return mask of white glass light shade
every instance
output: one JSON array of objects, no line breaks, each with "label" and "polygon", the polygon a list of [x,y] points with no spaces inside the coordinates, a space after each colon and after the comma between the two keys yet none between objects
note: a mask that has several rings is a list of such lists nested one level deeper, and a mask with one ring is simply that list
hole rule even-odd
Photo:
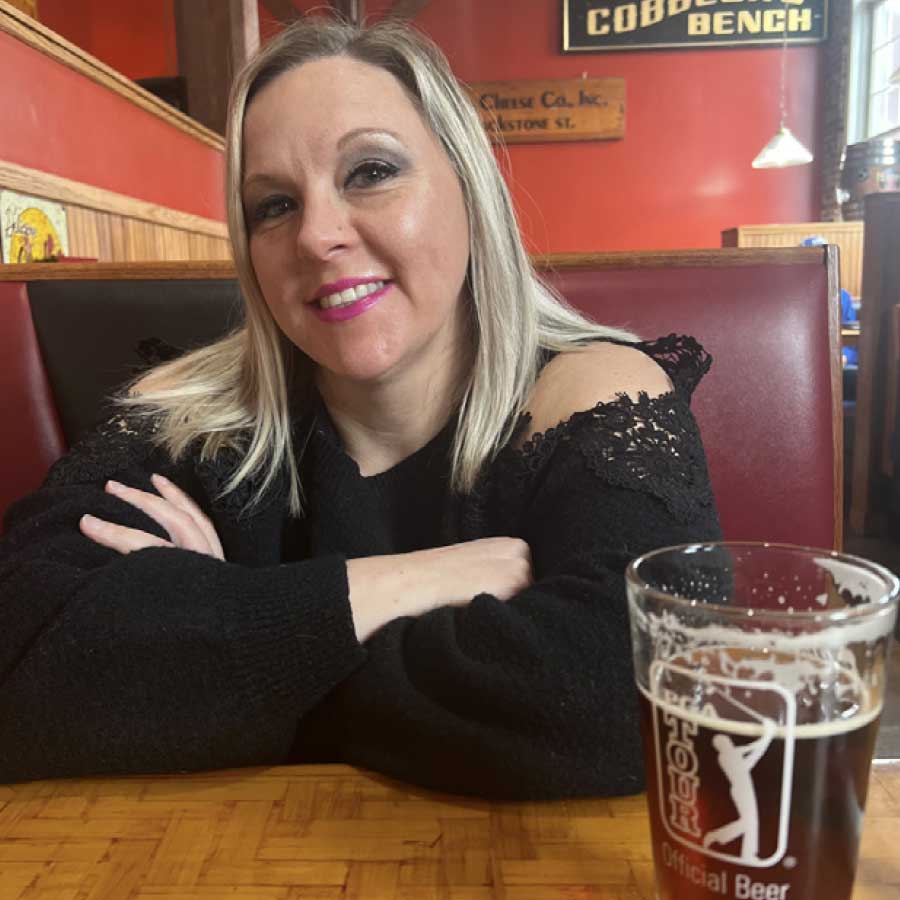
[{"label": "white glass light shade", "polygon": [[752,168],[780,168],[807,164],[813,161],[813,155],[792,133],[786,126],[782,125],[773,138],[769,141],[752,162]]}]

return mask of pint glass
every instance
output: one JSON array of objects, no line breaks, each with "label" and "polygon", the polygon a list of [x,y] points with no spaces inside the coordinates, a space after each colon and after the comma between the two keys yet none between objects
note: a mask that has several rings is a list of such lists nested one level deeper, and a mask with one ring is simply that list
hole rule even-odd
[{"label": "pint glass", "polygon": [[888,570],[864,560],[831,552],[779,545],[717,543],[659,549],[634,561],[626,571],[635,668],[641,715],[658,900],[850,900],[872,756],[884,694],[889,644],[897,609],[898,581]]}]

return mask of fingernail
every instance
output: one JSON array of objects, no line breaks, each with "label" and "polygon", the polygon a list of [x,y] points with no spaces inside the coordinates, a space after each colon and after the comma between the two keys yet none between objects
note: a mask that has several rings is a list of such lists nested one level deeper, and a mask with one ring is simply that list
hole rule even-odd
[{"label": "fingernail", "polygon": [[169,479],[159,473],[155,473],[151,476],[151,480],[163,482],[165,484],[170,484]]},{"label": "fingernail", "polygon": [[88,514],[82,515],[81,522],[82,526],[89,529],[95,529],[99,524],[99,520]]},{"label": "fingernail", "polygon": [[110,492],[115,493],[119,492],[123,487],[119,482],[113,480],[109,480],[106,484],[106,490]]}]

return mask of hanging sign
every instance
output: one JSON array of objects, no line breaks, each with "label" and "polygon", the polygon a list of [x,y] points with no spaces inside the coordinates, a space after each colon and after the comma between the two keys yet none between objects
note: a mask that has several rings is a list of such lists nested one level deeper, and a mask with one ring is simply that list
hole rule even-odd
[{"label": "hanging sign", "polygon": [[680,48],[714,46],[743,46],[759,44],[781,44],[787,38],[788,43],[812,43],[827,39],[828,0],[562,0],[562,52],[591,52],[654,48]]},{"label": "hanging sign", "polygon": [[507,143],[558,141],[578,141],[623,138],[624,134],[624,78],[607,77],[554,80],[487,82],[469,84],[467,89],[489,135],[494,140],[501,139]]}]

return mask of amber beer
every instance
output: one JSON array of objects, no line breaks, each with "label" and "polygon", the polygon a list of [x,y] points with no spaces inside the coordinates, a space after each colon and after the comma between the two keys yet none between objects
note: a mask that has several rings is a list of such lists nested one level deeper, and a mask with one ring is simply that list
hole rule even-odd
[{"label": "amber beer", "polygon": [[666,548],[635,560],[626,571],[635,673],[638,689],[658,900],[851,900],[870,769],[884,693],[889,644],[896,617],[900,583],[888,570],[864,560],[827,551],[775,545],[719,543]]},{"label": "amber beer", "polygon": [[[849,900],[852,891],[870,767],[879,718],[871,712],[823,725],[798,726],[795,736],[786,846],[779,854],[778,828],[785,758],[785,737],[777,732],[752,771],[758,805],[758,857],[775,859],[769,866],[750,866],[709,856],[702,850],[702,835],[737,817],[728,782],[717,762],[716,737],[725,736],[739,749],[763,737],[762,727],[729,729],[728,721],[710,719],[657,701],[642,690],[639,699],[646,765],[647,791],[659,900],[751,900]],[[672,793],[679,793],[673,782],[686,772],[695,779],[696,818],[675,818],[689,829],[683,833],[672,827]],[[727,844],[712,846],[733,857],[740,857],[742,835],[736,834]],[[689,738],[693,755],[665,754],[673,734],[683,748]],[[690,792],[678,802],[690,808]],[[699,834],[699,841],[692,841],[691,824]]]}]

